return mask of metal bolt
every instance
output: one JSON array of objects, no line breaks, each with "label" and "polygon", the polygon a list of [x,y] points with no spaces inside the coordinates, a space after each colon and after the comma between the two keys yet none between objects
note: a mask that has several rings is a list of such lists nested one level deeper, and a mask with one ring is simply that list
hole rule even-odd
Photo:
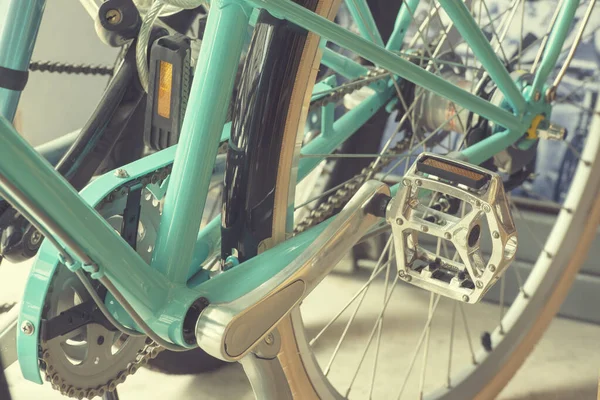
[{"label": "metal bolt", "polygon": [[491,210],[490,206],[488,204],[484,204],[483,206],[483,210],[487,213],[489,213]]},{"label": "metal bolt", "polygon": [[400,218],[396,218],[396,224],[401,225],[403,224],[403,220]]},{"label": "metal bolt", "polygon": [[462,299],[464,302],[468,302],[469,301],[469,297],[466,295],[464,295],[463,294]]},{"label": "metal bolt", "polygon": [[405,277],[406,274],[405,273],[403,270],[400,270],[398,273],[399,277],[401,278]]},{"label": "metal bolt", "polygon": [[21,331],[26,335],[31,335],[34,333],[35,329],[33,324],[29,321],[25,320],[21,325]]},{"label": "metal bolt", "polygon": [[129,176],[129,175],[125,169],[118,168],[120,169],[115,170],[114,175],[119,178],[128,178]]},{"label": "metal bolt", "polygon": [[492,234],[493,238],[498,239],[500,236],[499,232],[495,231]]},{"label": "metal bolt", "polygon": [[488,267],[491,272],[495,272],[496,268],[495,265],[491,264],[490,263],[489,267]]},{"label": "metal bolt", "polygon": [[563,127],[556,124],[551,123],[546,129],[537,129],[537,134],[539,138],[547,140],[555,140],[559,141],[563,140],[566,135],[567,130]]},{"label": "metal bolt", "polygon": [[476,200],[475,205],[477,207],[481,207],[481,202],[478,200]]},{"label": "metal bolt", "polygon": [[408,283],[409,282],[413,279],[412,278],[411,276],[407,274],[405,277],[405,279]]},{"label": "metal bolt", "polygon": [[274,342],[274,337],[272,333],[269,333],[265,338],[265,343],[268,345],[272,345]]},{"label": "metal bolt", "polygon": [[119,10],[115,9],[110,9],[105,13],[105,18],[108,23],[112,25],[117,25],[121,22],[122,18],[122,14]]},{"label": "metal bolt", "polygon": [[428,232],[428,227],[424,225],[421,227],[421,228],[423,232]]},{"label": "metal bolt", "polygon": [[422,185],[422,181],[420,179],[416,179],[415,182],[416,186],[420,186]]},{"label": "metal bolt", "polygon": [[444,237],[449,240],[452,238],[452,234],[450,232],[446,232],[445,234],[444,232]]},{"label": "metal bolt", "polygon": [[541,93],[538,91],[537,90],[534,94],[534,99],[535,101],[539,101],[541,97]]},{"label": "metal bolt", "polygon": [[30,242],[32,245],[36,245],[39,244],[42,238],[42,236],[39,231],[35,230],[32,234],[30,238]]},{"label": "metal bolt", "polygon": [[476,286],[481,289],[482,287],[483,289],[483,283],[480,281],[476,281]]},{"label": "metal bolt", "polygon": [[406,179],[402,179],[404,180],[402,182],[404,186],[410,186],[410,180]]}]

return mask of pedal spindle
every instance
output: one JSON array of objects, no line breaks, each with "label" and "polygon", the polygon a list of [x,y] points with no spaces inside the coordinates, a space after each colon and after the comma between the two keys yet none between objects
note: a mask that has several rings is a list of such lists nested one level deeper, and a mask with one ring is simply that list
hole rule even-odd
[{"label": "pedal spindle", "polygon": [[[429,153],[422,153],[404,176],[401,187],[390,203],[386,217],[392,228],[399,275],[405,281],[432,292],[469,303],[477,303],[500,277],[513,260],[517,246],[517,233],[501,178],[498,174],[465,162]],[[458,203],[458,207],[441,207],[440,204]]]}]

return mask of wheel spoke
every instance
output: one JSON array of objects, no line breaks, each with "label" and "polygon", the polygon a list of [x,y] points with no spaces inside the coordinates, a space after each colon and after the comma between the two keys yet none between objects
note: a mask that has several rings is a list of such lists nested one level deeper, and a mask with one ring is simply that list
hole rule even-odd
[{"label": "wheel spoke", "polygon": [[533,231],[529,225],[529,224],[519,208],[516,206],[513,200],[509,198],[509,203],[514,210],[518,213],[521,220],[523,221],[526,228],[533,239],[536,243],[540,250],[540,251],[545,253],[550,257],[552,256],[550,252],[549,252],[544,248],[544,244],[540,241]]},{"label": "wheel spoke", "polygon": [[503,321],[504,313],[504,309],[505,301],[504,303],[505,289],[505,276],[504,273],[500,279],[500,291],[499,312],[500,310],[499,319],[499,325],[500,333],[504,335]]},{"label": "wheel spoke", "polygon": [[356,379],[371,343],[372,343],[373,338],[386,310],[390,300],[396,287],[398,286],[397,283],[399,279],[399,275],[397,273],[392,283],[392,287],[388,296],[375,322],[375,324],[371,332],[366,344],[360,360],[345,395],[345,398],[347,398],[351,390],[352,386]]},{"label": "wheel spoke", "polygon": [[453,346],[454,340],[455,324],[456,314],[457,302],[454,300],[453,304],[450,333],[449,344],[449,351],[448,362],[447,375],[446,384],[447,388],[451,388],[451,368],[452,364]]},{"label": "wheel spoke", "polygon": [[[372,399],[378,362],[379,358],[379,354],[383,329],[383,322],[384,324],[383,317],[379,322],[377,329],[377,335],[375,352],[372,373],[370,386],[369,391],[369,399]],[[385,304],[388,293],[388,288],[391,265],[389,262],[386,271],[382,301],[382,307],[385,307]],[[393,247],[390,247],[388,253],[388,258],[391,259],[393,255]]]},{"label": "wheel spoke", "polygon": [[472,364],[477,364],[475,355],[472,343],[471,336],[468,324],[468,322],[462,303],[458,303],[458,304],[463,322],[464,330],[465,330],[465,334],[467,338],[468,345],[472,360]]},{"label": "wheel spoke", "polygon": [[550,34],[553,30],[560,11],[562,8],[564,0],[559,0],[558,4],[552,18],[545,35],[544,34],[543,39],[530,71],[531,74],[535,74],[538,64],[543,54]]},{"label": "wheel spoke", "polygon": [[596,0],[590,0],[588,6],[584,15],[580,23],[580,26],[566,59],[563,64],[562,67],[554,81],[552,85],[553,89],[558,87],[568,68],[582,39],[584,31],[586,27],[593,10]]},{"label": "wheel spoke", "polygon": [[[430,342],[431,322],[426,328],[425,343],[425,347],[423,353],[423,358],[419,384],[419,398],[422,399],[424,392],[425,379],[429,347]],[[435,297],[433,292],[431,292],[428,312],[428,319],[431,319],[433,316],[433,306]],[[438,238],[438,256],[439,254],[439,240]]]},{"label": "wheel spoke", "polygon": [[426,335],[427,330],[433,319],[436,310],[440,300],[440,296],[435,294],[435,300],[432,311],[428,317],[424,328],[417,342],[417,344],[410,361],[409,366],[403,380],[397,399],[401,399],[403,393],[415,363],[417,357]]},{"label": "wheel spoke", "polygon": [[390,258],[385,264],[381,265],[386,252],[390,247],[393,241],[391,236],[387,242],[377,263],[370,276],[368,281],[362,286],[346,304],[325,326],[309,343],[312,346],[321,336],[341,315],[358,297],[362,295],[360,302],[365,297],[366,291],[377,276],[392,262],[393,262],[393,258]]}]

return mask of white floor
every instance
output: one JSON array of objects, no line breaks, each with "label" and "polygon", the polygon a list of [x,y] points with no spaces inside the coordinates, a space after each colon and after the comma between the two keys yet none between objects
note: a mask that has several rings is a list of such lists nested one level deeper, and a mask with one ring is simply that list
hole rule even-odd
[{"label": "white floor", "polygon": [[[600,327],[588,324],[560,319],[556,319],[524,366],[501,394],[499,398],[516,400],[527,399],[596,399],[600,354]],[[396,398],[399,385],[426,317],[429,295],[419,290],[400,285],[389,304],[385,320],[374,398]],[[186,399],[253,399],[253,393],[240,365],[232,364],[214,372],[196,376],[166,376],[143,368],[118,388],[121,400]],[[364,347],[364,339],[372,328],[373,322],[382,303],[381,292],[383,281],[364,300],[365,313],[357,315],[356,328],[351,329],[333,365],[330,376],[339,388],[346,387]],[[324,285],[306,300],[304,309],[321,310],[306,317],[307,332],[314,334],[329,320],[328,315],[363,283],[356,275],[338,274],[327,279]],[[432,326],[425,388],[441,385],[445,380],[448,362],[448,340],[452,311],[450,301],[441,301]],[[16,364],[6,370],[13,400],[46,399],[59,399],[64,398],[47,385],[39,386],[24,380]],[[468,309],[469,326],[474,343],[478,341],[479,333],[497,320],[498,309],[495,305],[481,304]],[[26,277],[26,270],[17,266],[4,266],[0,272],[0,302],[18,295],[18,286],[14,283]],[[464,331],[457,320],[452,371],[458,371],[470,357]],[[333,325],[331,336],[324,335],[315,348],[324,359],[330,355],[343,328],[345,319]],[[416,388],[409,390],[403,398],[416,399],[416,389],[421,369],[421,354],[408,383]],[[359,381],[350,398],[368,398]],[[359,376],[368,376],[373,360],[367,357],[363,371]]]}]

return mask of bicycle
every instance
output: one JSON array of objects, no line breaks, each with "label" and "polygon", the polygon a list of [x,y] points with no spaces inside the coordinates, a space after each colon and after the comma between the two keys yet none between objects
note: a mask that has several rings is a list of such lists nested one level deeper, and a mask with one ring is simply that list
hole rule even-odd
[{"label": "bicycle", "polygon": [[[45,238],[34,265],[15,324],[19,365],[25,378],[41,384],[40,369],[55,388],[70,397],[89,398],[109,393],[163,348],[182,352],[198,346],[219,359],[242,362],[258,398],[333,398],[382,394],[373,376],[355,381],[373,338],[377,337],[377,361],[386,307],[399,280],[431,291],[425,325],[397,397],[401,397],[422,344],[427,355],[431,323],[442,296],[451,298],[464,317],[463,303],[477,303],[498,280],[502,282],[517,251],[517,230],[511,211],[518,201],[504,194],[530,178],[539,140],[565,140],[565,129],[549,122],[560,86],[594,9],[593,0],[580,10],[578,1],[563,0],[555,10],[547,35],[527,43],[521,37],[516,57],[508,57],[502,44],[521,2],[514,0],[494,23],[486,4],[444,0],[426,5],[423,23],[413,26],[419,0],[403,2],[388,40],[384,42],[365,1],[347,1],[358,35],[332,23],[340,1],[212,0],[177,146],[171,146],[96,179],[79,194],[21,138],[10,125],[43,9],[41,0],[13,3],[8,29],[26,27],[18,45],[1,49],[5,70],[20,84],[0,91],[2,143],[0,150],[0,194],[35,225]],[[552,232],[535,257],[535,267],[526,281],[519,276],[519,291],[506,313],[504,294],[500,300],[501,319],[482,339],[480,352],[471,348],[469,364],[459,375],[448,372],[444,386],[427,394],[433,398],[490,398],[496,395],[523,361],[560,305],[585,255],[600,218],[597,195],[598,137],[588,135],[567,197],[562,204],[542,204],[558,216]],[[365,284],[314,339],[306,338],[299,305],[355,244],[392,231]],[[384,271],[383,304],[348,388],[344,377],[329,375],[337,353],[358,311],[352,313],[332,357],[322,365],[315,342],[355,299],[358,309],[368,289]],[[327,158],[374,158],[359,176],[319,194],[335,193],[294,226],[295,187]],[[380,110],[399,111],[398,128],[377,154],[341,153],[334,151]],[[149,75],[146,52],[153,24],[163,6],[198,7],[200,1],[168,0],[151,4],[137,33],[136,66],[143,89],[175,67],[161,59]],[[222,215],[199,229],[216,157],[223,140],[228,142]],[[237,89],[231,124],[226,119],[248,24],[255,27]],[[186,96],[168,89],[155,92],[156,113],[166,115]],[[551,84],[546,83],[556,66],[577,11],[585,11],[563,64]],[[313,87],[320,58],[326,67],[350,81],[340,85],[333,73]],[[304,121],[315,112],[321,113],[320,133],[304,136]],[[324,47],[327,40],[373,63],[373,67]],[[100,17],[109,23],[126,19],[119,9],[100,7]],[[423,152],[410,162],[415,149],[447,146],[445,157]],[[423,395],[426,388],[424,367],[412,397]],[[347,110],[340,118],[334,114],[337,103],[343,100]],[[429,36],[433,19],[440,26],[435,39]],[[535,58],[526,62],[520,56],[537,49]],[[402,176],[392,179],[397,165],[405,165]],[[595,113],[589,131],[599,129]],[[309,196],[298,207],[318,201]]]}]

